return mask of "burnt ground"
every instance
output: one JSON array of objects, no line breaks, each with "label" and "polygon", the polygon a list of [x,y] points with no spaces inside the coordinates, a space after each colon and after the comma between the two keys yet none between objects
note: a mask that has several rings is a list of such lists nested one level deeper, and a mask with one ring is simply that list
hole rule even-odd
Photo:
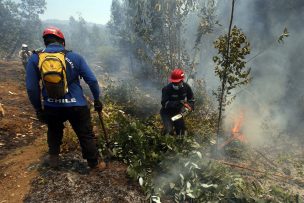
[{"label": "burnt ground", "polygon": [[299,138],[297,143],[294,137],[292,140],[291,137],[283,136],[276,143],[266,144],[263,146],[256,147],[252,146],[241,152],[237,151],[238,155],[243,154],[243,157],[237,156],[236,157],[232,156],[226,158],[218,161],[234,170],[245,179],[249,182],[257,184],[257,187],[264,188],[268,187],[275,191],[276,186],[283,188],[290,194],[297,194],[301,203],[304,199],[304,152],[302,142],[302,138]]},{"label": "burnt ground", "polygon": [[[81,158],[80,153],[67,153],[62,158],[60,168],[55,170],[45,167],[38,166],[39,175],[34,179],[31,191],[25,198],[25,202],[102,202],[143,202],[142,194],[138,190],[138,188],[131,183],[126,176],[126,166],[118,162],[114,162],[110,163],[105,171],[93,174],[89,172],[85,162]],[[31,167],[35,168],[35,164]]]},{"label": "burnt ground", "polygon": [[87,167],[85,160],[82,159],[79,151],[65,153],[61,155],[61,163],[58,170],[51,169],[43,165],[43,161],[46,155],[46,127],[38,122],[26,94],[24,78],[25,77],[22,65],[18,62],[6,62],[0,61],[0,102],[5,112],[4,116],[0,116],[0,203],[11,202],[116,202],[144,202],[145,198],[138,185],[130,182],[126,175],[126,165],[115,161],[111,162],[105,171],[98,173],[90,173]]}]

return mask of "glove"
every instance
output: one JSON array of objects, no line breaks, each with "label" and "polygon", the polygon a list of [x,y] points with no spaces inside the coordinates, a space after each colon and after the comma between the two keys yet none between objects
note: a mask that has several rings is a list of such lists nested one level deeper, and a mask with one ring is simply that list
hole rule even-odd
[{"label": "glove", "polygon": [[185,101],[184,106],[187,110],[192,111],[193,110],[190,104],[186,102]]},{"label": "glove", "polygon": [[103,106],[102,102],[98,99],[96,100],[94,100],[94,107],[95,111],[100,112],[102,111],[103,107]]},{"label": "glove", "polygon": [[47,123],[46,116],[43,110],[41,109],[36,111],[36,116],[39,121],[43,123]]}]

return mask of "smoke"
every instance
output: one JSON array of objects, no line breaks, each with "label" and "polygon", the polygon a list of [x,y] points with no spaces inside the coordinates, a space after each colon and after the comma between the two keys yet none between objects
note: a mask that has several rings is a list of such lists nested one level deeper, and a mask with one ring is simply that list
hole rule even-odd
[{"label": "smoke", "polygon": [[[235,100],[232,105],[228,106],[226,113],[226,126],[232,119],[232,112],[238,112],[244,108],[244,133],[252,139],[264,141],[264,138],[268,136],[269,132],[264,129],[276,129],[277,132],[287,132],[291,134],[296,134],[300,133],[298,127],[303,123],[304,115],[304,91],[302,79],[304,77],[303,62],[302,56],[303,52],[304,35],[302,35],[304,11],[304,2],[300,0],[287,1],[283,0],[258,0],[252,1],[248,0],[236,1],[234,20],[233,24],[241,28],[248,38],[251,43],[252,50],[250,55],[247,60],[259,53],[262,53],[247,64],[252,70],[252,82],[247,86],[240,89],[236,90],[237,95]],[[218,7],[216,12],[219,22],[223,26],[217,26],[213,33],[203,36],[201,44],[201,55],[198,56],[200,63],[197,67],[197,77],[205,80],[209,91],[216,90],[219,84],[218,78],[214,76],[214,64],[211,58],[217,53],[213,46],[213,42],[218,36],[227,32],[231,9],[231,0],[224,0],[222,1],[216,1]],[[196,36],[196,32],[200,19],[195,14],[191,14],[186,20],[185,32],[183,38],[186,39],[185,46],[189,50],[193,58],[193,49]],[[284,43],[279,44],[277,40],[282,33],[285,27],[289,30],[290,36],[284,39]],[[125,63],[124,68],[130,70],[139,67],[136,61],[132,63]],[[146,81],[143,84],[150,86],[156,91],[160,91],[159,87],[155,88]],[[160,93],[156,93],[155,97],[159,99]],[[124,58],[130,58],[128,52]],[[129,77],[133,78],[132,73]],[[202,3],[207,1],[201,0]]]},{"label": "smoke", "polygon": [[[225,122],[228,130],[234,113],[244,109],[244,120],[243,133],[252,140],[260,142],[265,142],[266,138],[272,138],[272,134],[278,134],[282,133],[294,136],[303,134],[300,130],[304,120],[304,99],[303,101],[304,90],[303,77],[304,79],[303,60],[304,49],[303,23],[301,19],[304,19],[304,2],[300,0],[288,1],[265,1],[261,0],[251,1],[237,1],[235,13],[234,23],[244,31],[252,45],[252,52],[251,57],[260,52],[262,53],[248,63],[252,70],[252,74],[253,80],[248,86],[238,90],[236,99],[232,105],[227,109]],[[284,39],[284,43],[278,44],[277,39],[282,33],[285,27],[289,30],[290,36]],[[225,8],[220,8],[224,12],[220,17],[223,19],[229,19],[229,1],[225,1],[226,3]]]},{"label": "smoke", "polygon": [[[242,129],[244,134],[251,140],[261,143],[265,142],[268,138],[273,139],[272,135],[285,134],[295,137],[303,134],[300,127],[304,122],[304,83],[302,82],[304,77],[304,69],[302,68],[304,63],[303,55],[304,41],[303,29],[304,9],[304,2],[300,0],[287,1],[281,0],[258,0],[252,1],[248,0],[236,1],[233,25],[237,25],[246,35],[251,44],[251,53],[246,60],[258,55],[248,62],[247,66],[251,68],[252,81],[246,86],[235,90],[236,98],[231,105],[228,106],[225,112],[225,121],[226,131],[229,132],[231,128],[232,122],[239,112],[244,111],[244,125]],[[219,22],[222,26],[218,26],[214,29],[213,33],[203,36],[201,44],[201,54],[199,57],[200,64],[197,66],[198,78],[203,78],[206,82],[209,92],[216,90],[219,85],[219,80],[214,73],[214,64],[211,58],[217,54],[213,46],[213,41],[220,35],[227,33],[230,18],[231,8],[231,0],[225,0],[223,1],[217,1],[217,10],[216,14]],[[186,34],[190,44],[194,42],[196,36],[193,32],[199,23],[199,18],[191,16],[188,20],[187,30]],[[279,43],[278,39],[286,27],[290,35],[288,38],[284,38],[284,43]]]}]

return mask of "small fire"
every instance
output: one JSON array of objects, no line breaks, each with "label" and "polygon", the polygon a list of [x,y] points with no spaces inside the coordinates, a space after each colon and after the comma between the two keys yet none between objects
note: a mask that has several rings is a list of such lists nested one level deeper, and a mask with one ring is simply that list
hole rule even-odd
[{"label": "small fire", "polygon": [[231,134],[227,141],[226,141],[222,144],[221,144],[220,148],[222,148],[229,144],[230,143],[234,141],[239,141],[243,143],[247,142],[247,140],[242,131],[242,128],[244,120],[244,110],[242,110],[238,116],[234,118],[233,124],[231,130]]},{"label": "small fire", "polygon": [[244,135],[241,130],[242,124],[243,126],[244,118],[244,111],[241,111],[241,112],[238,117],[234,119],[233,128],[232,126],[231,133],[231,138],[233,138],[233,140],[237,140],[241,142],[246,142],[246,139]]}]

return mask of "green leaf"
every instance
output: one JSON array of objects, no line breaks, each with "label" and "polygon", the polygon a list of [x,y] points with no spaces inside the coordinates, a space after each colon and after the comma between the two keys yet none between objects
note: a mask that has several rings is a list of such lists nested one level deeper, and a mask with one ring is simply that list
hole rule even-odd
[{"label": "green leaf", "polygon": [[212,187],[216,188],[219,186],[216,184],[202,184],[200,185],[204,188],[208,188]]},{"label": "green leaf", "polygon": [[200,159],[202,159],[202,155],[201,152],[197,151],[196,153]]},{"label": "green leaf", "polygon": [[171,183],[173,182],[169,183],[170,188],[173,189],[175,187],[175,183]]},{"label": "green leaf", "polygon": [[191,198],[193,199],[197,198],[191,193],[187,193],[186,195]]}]

